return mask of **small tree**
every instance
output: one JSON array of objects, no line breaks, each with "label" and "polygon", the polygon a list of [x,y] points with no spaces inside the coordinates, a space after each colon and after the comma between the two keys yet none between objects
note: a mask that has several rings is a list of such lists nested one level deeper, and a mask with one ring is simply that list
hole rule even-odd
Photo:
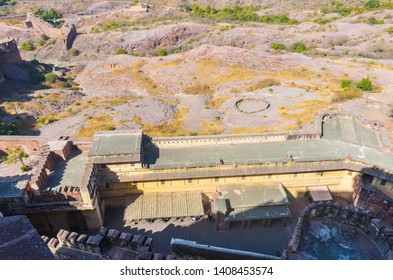
[{"label": "small tree", "polygon": [[2,157],[1,160],[3,162],[8,165],[13,164],[18,162],[18,161],[22,163],[23,166],[25,166],[23,159],[25,159],[29,158],[29,155],[28,154],[24,152],[23,148],[21,146],[17,146],[17,147],[13,149],[11,148],[6,148],[5,153],[6,151],[6,156]]},{"label": "small tree", "polygon": [[25,51],[33,51],[35,48],[33,44],[34,43],[32,43],[28,41],[26,42],[24,42],[20,44],[19,48]]},{"label": "small tree", "polygon": [[127,50],[123,49],[124,48],[121,48],[117,49],[116,53],[119,54],[128,54]]},{"label": "small tree", "polygon": [[285,50],[286,48],[285,44],[281,43],[273,43],[271,44],[271,48],[273,48],[275,50]]},{"label": "small tree", "polygon": [[305,51],[306,49],[306,45],[304,43],[300,42],[295,42],[292,46],[292,50],[295,52],[300,53]]},{"label": "small tree", "polygon": [[56,82],[59,78],[56,74],[52,73],[46,73],[44,76],[46,82],[51,83],[52,83],[52,84]]},{"label": "small tree", "polygon": [[166,56],[167,54],[166,50],[161,48],[157,50],[157,55],[160,56]]},{"label": "small tree", "polygon": [[358,88],[364,91],[369,91],[373,90],[373,88],[372,81],[367,77],[368,78],[364,78],[355,86]]},{"label": "small tree", "polygon": [[351,80],[345,79],[346,80],[342,80],[341,83],[341,88],[350,88],[351,86],[351,82],[352,84]]}]

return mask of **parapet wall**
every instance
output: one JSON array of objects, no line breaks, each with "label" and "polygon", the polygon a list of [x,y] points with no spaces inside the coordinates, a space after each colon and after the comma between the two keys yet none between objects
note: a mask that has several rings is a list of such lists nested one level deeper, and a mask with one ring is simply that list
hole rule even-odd
[{"label": "parapet wall", "polygon": [[204,136],[175,137],[155,137],[151,139],[151,142],[158,147],[179,146],[177,145],[186,146],[209,145],[226,144],[253,143],[273,142],[289,140],[320,139],[320,133],[308,132],[295,132],[293,133],[271,133],[239,135],[226,135]]},{"label": "parapet wall", "polygon": [[316,115],[313,130],[307,131],[296,131],[285,133],[265,133],[251,134],[229,135],[199,136],[167,137],[156,137],[150,138],[145,135],[146,145],[154,145],[158,147],[185,146],[211,145],[226,144],[255,143],[271,142],[293,140],[309,140],[320,139],[323,135],[323,125],[324,121],[330,118],[345,118],[357,121],[367,127],[374,130],[378,138],[381,149],[386,152],[393,152],[393,146],[388,137],[382,123],[375,120],[370,121],[359,117],[348,114],[334,113]]}]

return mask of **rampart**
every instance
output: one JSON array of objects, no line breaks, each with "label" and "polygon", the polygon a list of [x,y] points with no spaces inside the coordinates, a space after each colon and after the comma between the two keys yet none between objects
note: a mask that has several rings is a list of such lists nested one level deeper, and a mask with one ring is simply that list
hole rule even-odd
[{"label": "rampart", "polygon": [[78,34],[75,25],[66,23],[63,24],[62,28],[58,29],[53,27],[52,25],[28,12],[25,22],[24,22],[25,28],[30,28],[32,27],[37,29],[49,37],[54,38],[62,37],[63,42],[66,49],[69,50],[72,46],[75,39]]},{"label": "rampart", "polygon": [[58,29],[53,27],[48,23],[41,19],[36,17],[33,14],[29,13],[28,12],[26,19],[27,22],[31,22],[32,26],[40,31],[49,37],[54,38],[56,38],[60,36],[61,34],[61,29]]}]

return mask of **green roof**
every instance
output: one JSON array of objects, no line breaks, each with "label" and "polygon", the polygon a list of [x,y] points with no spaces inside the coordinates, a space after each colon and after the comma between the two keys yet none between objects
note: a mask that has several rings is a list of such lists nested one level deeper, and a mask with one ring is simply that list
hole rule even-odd
[{"label": "green roof", "polygon": [[104,133],[96,134],[93,143],[92,147],[88,156],[103,157],[105,158],[102,160],[97,159],[96,163],[115,162],[140,161],[142,134],[141,132],[119,132],[113,133]]},{"label": "green roof", "polygon": [[291,215],[288,205],[288,200],[283,186],[280,184],[276,186],[266,185],[260,185],[255,184],[251,185],[241,185],[220,187],[218,190],[219,197],[215,199],[213,209],[212,211],[224,213],[226,216],[225,220],[228,221],[255,220],[262,219],[269,219],[290,217]]}]

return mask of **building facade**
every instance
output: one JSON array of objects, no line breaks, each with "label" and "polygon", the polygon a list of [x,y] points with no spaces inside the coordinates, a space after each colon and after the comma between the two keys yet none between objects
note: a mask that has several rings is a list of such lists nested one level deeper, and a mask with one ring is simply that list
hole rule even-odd
[{"label": "building facade", "polygon": [[320,115],[315,122],[315,130],[306,132],[207,136],[152,138],[139,131],[98,132],[92,139],[61,139],[54,141],[40,140],[36,146],[32,146],[32,138],[24,142],[23,137],[0,137],[0,149],[17,144],[25,147],[28,152],[40,155],[29,178],[11,176],[0,178],[4,187],[0,193],[0,210],[5,215],[26,214],[39,231],[57,231],[62,228],[71,230],[96,229],[103,225],[106,207],[123,207],[125,219],[148,219],[193,216],[203,210],[203,214],[209,214],[210,201],[218,191],[229,186],[248,186],[281,185],[290,196],[295,198],[307,195],[309,187],[326,185],[334,197],[352,202],[364,184],[360,184],[366,177],[367,182],[385,194],[388,207],[392,204],[390,191],[393,186],[393,159],[392,146],[383,127],[378,123],[344,115]]}]

